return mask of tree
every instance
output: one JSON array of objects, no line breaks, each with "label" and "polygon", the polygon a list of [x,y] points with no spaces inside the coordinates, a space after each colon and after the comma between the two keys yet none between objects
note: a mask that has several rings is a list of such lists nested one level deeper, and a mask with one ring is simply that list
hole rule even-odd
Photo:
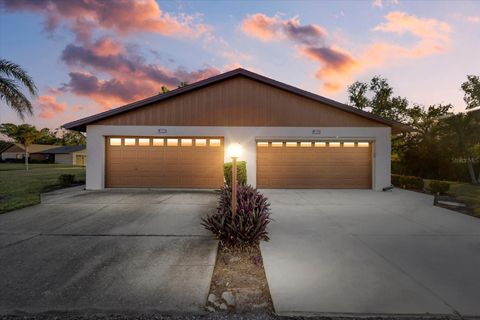
[{"label": "tree", "polygon": [[349,95],[349,103],[358,108],[372,113],[386,119],[398,121],[403,121],[407,119],[408,99],[398,96],[394,96],[393,88],[388,83],[387,79],[376,76],[371,79],[370,83],[356,82],[349,86],[347,90]]},{"label": "tree", "polygon": [[403,174],[420,176],[426,178],[438,179],[445,175],[445,169],[450,166],[451,161],[444,151],[444,146],[441,141],[440,126],[443,117],[446,116],[452,107],[451,105],[432,105],[427,108],[419,105],[415,105],[407,110],[408,125],[413,128],[413,131],[405,134],[400,138],[393,138],[392,148],[398,157],[398,161],[401,165]]},{"label": "tree", "polygon": [[167,88],[169,87],[163,86],[162,85],[160,94],[164,94],[169,92],[170,90]]},{"label": "tree", "polygon": [[86,137],[81,133],[76,131],[61,129],[60,128],[55,131],[56,135],[60,137],[59,139],[60,143],[61,144],[66,146],[77,145],[86,145]]},{"label": "tree", "polygon": [[39,130],[37,135],[33,143],[38,144],[60,144],[61,140],[56,136],[55,132],[53,132],[48,128],[44,128],[40,130]]},{"label": "tree", "polygon": [[27,124],[16,125],[11,123],[0,124],[0,132],[6,136],[12,139],[19,144],[23,145],[25,153],[25,162],[26,170],[29,170],[28,159],[28,148],[35,140],[38,136],[39,133],[35,127],[31,125]]},{"label": "tree", "polygon": [[448,144],[451,155],[459,157],[461,161],[465,163],[471,180],[471,184],[480,184],[480,171],[477,178],[475,172],[474,163],[478,160],[476,156],[480,142],[480,122],[478,116],[472,112],[467,113],[462,113],[452,114],[442,120],[442,126],[445,136],[445,140]]},{"label": "tree", "polygon": [[37,89],[33,80],[27,72],[17,64],[4,59],[0,59],[0,100],[2,100],[18,114],[21,119],[24,119],[25,114],[33,114],[33,108],[31,103],[24,93],[20,89],[21,86],[25,87],[31,96],[34,97],[37,95]]},{"label": "tree", "polygon": [[467,81],[461,84],[461,88],[464,92],[464,100],[466,104],[466,109],[472,109],[480,107],[480,77],[473,75],[467,75]]}]

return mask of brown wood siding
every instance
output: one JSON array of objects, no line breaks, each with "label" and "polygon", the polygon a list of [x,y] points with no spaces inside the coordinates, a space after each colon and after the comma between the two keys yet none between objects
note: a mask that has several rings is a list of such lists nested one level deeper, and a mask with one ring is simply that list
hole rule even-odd
[{"label": "brown wood siding", "polygon": [[303,127],[383,127],[387,125],[321,103],[257,81],[243,77],[237,77],[221,82],[134,110],[92,123],[96,125],[145,125],[168,126],[270,126]]},{"label": "brown wood siding", "polygon": [[106,187],[172,188],[220,188],[223,184],[223,170],[224,154],[223,139],[220,146],[215,147],[207,146],[153,146],[151,141],[149,146],[139,146],[137,141],[137,146],[111,146],[107,136],[106,145]]},{"label": "brown wood siding", "polygon": [[333,189],[337,188],[352,189],[367,189],[372,187],[372,176],[371,145],[367,147],[287,147],[263,147],[257,146],[257,188],[322,188]]}]

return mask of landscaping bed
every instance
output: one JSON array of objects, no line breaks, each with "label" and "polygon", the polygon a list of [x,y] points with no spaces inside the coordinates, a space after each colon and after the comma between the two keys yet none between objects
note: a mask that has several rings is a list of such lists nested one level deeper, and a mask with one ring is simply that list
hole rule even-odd
[{"label": "landscaping bed", "polygon": [[263,312],[272,313],[274,310],[272,300],[270,294],[262,259],[260,249],[258,245],[242,248],[232,248],[219,245],[216,263],[214,269],[209,294],[206,305],[207,311],[254,312]]}]

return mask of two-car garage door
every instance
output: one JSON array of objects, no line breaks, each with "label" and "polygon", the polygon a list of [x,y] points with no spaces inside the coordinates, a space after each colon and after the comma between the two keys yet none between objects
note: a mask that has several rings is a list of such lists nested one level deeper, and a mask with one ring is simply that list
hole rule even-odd
[{"label": "two-car garage door", "polygon": [[224,152],[223,139],[206,137],[182,138],[169,137],[165,138],[157,137],[153,138],[143,137],[106,137],[106,187],[180,188],[220,188],[223,183],[223,172]]},{"label": "two-car garage door", "polygon": [[327,142],[295,141],[257,141],[257,188],[348,188],[357,189],[372,188],[372,155],[371,142],[341,142],[337,141]]},{"label": "two-car garage door", "polygon": [[[219,188],[223,183],[224,141],[222,137],[151,137],[106,137],[106,187],[173,188]],[[338,188],[367,189],[372,187],[372,146],[370,142],[308,141],[257,141],[257,188]]]}]

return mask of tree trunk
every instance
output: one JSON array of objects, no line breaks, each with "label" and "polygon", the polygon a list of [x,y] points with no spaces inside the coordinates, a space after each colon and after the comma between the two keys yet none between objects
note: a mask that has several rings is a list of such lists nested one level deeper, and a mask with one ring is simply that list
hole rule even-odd
[{"label": "tree trunk", "polygon": [[467,157],[466,159],[467,163],[467,167],[469,172],[472,184],[478,184],[478,180],[476,178],[473,165],[471,158]]},{"label": "tree trunk", "polygon": [[28,155],[28,145],[23,146],[25,147],[25,164],[27,172],[29,170]]}]

